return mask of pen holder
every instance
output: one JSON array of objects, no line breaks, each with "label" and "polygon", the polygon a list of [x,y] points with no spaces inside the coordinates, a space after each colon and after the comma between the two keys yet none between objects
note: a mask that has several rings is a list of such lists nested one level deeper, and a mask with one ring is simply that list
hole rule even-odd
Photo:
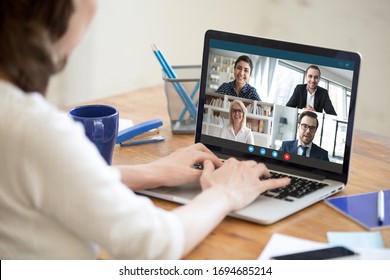
[{"label": "pen holder", "polygon": [[167,100],[167,108],[171,123],[171,129],[173,134],[191,134],[195,132],[196,126],[196,118],[199,93],[201,70],[201,65],[188,65],[184,66],[173,66],[172,68],[175,72],[177,78],[169,78],[163,70],[164,87]]}]

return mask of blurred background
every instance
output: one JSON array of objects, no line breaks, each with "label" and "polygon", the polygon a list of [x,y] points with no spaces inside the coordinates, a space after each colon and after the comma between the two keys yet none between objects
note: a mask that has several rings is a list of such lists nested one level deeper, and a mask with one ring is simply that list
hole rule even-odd
[{"label": "blurred background", "polygon": [[390,27],[390,1],[386,0],[246,0],[237,1],[227,0],[145,0],[141,1],[121,0],[98,0],[99,8],[87,36],[69,59],[66,69],[51,81],[48,94],[48,100],[60,108],[66,106],[162,84],[161,68],[151,49],[151,45],[155,44],[164,54],[171,65],[201,65],[205,30],[213,29],[255,36],[360,52],[362,61],[356,112],[356,128],[366,130],[383,135],[390,136],[390,91],[387,82],[390,77],[390,37],[388,36]]}]

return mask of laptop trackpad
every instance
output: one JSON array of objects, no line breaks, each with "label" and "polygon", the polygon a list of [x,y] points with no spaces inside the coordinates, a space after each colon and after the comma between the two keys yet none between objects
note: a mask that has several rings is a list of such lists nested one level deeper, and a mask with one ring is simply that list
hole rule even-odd
[{"label": "laptop trackpad", "polygon": [[185,204],[192,200],[196,196],[202,191],[199,183],[191,183],[193,184],[188,184],[176,187],[159,187],[154,189],[148,190],[136,191],[139,193],[156,197],[167,200]]}]

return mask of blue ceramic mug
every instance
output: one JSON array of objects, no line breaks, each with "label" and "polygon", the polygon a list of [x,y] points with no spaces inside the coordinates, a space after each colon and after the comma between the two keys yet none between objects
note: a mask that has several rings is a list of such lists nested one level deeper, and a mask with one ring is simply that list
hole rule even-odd
[{"label": "blue ceramic mug", "polygon": [[100,153],[109,165],[111,165],[113,153],[118,132],[119,118],[119,112],[113,107],[105,105],[86,105],[82,106],[76,107],[69,111],[70,116],[75,120],[82,123],[84,127],[86,136],[96,145]]}]

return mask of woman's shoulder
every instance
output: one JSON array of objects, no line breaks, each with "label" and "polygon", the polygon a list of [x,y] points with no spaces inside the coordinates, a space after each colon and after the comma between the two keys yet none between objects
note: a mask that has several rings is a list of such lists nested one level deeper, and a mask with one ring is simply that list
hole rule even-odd
[{"label": "woman's shoulder", "polygon": [[51,119],[51,113],[55,107],[46,101],[40,93],[26,93],[12,84],[2,81],[0,83],[1,100],[0,107],[4,117],[10,120],[13,125],[12,128],[23,127],[25,132],[26,133],[31,132],[38,133],[44,129]]},{"label": "woman's shoulder", "polygon": [[83,142],[85,135],[82,127],[74,122],[68,115],[49,102],[39,93],[26,93],[11,84],[1,81],[0,84],[1,99],[0,104],[0,110],[2,117],[6,118],[8,123],[13,125],[7,128],[8,139],[18,139],[18,143],[25,148],[28,153],[40,150],[44,152],[51,149],[54,151],[63,149],[62,144],[67,143],[74,137]]},{"label": "woman's shoulder", "polygon": [[244,87],[243,94],[244,92],[245,98],[247,98],[249,99],[261,101],[260,97],[257,91],[257,89],[249,84],[246,84]]},{"label": "woman's shoulder", "polygon": [[217,90],[217,92],[231,91],[233,89],[234,91],[234,81],[230,82],[225,82],[221,84]]},{"label": "woman's shoulder", "polygon": [[253,86],[248,83],[245,85],[248,86],[248,90],[252,92],[257,92],[257,89]]}]

